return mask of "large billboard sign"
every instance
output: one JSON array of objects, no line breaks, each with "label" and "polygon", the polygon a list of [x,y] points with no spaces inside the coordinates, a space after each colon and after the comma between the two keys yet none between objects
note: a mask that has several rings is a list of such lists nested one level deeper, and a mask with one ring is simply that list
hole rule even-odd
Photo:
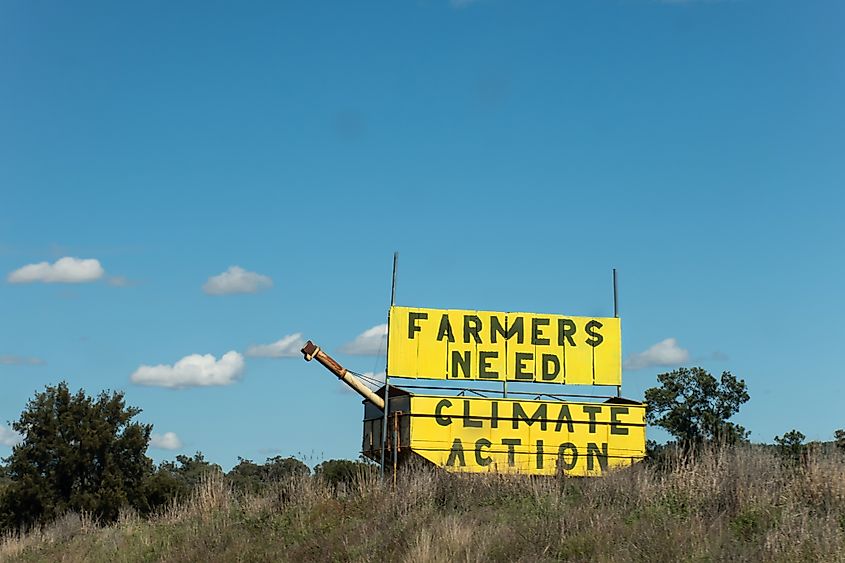
[{"label": "large billboard sign", "polygon": [[559,472],[576,476],[598,476],[611,469],[631,465],[645,456],[645,406],[633,403],[581,403],[457,397],[410,396],[410,449],[435,464],[451,471],[538,474],[555,474]]},{"label": "large billboard sign", "polygon": [[621,385],[621,331],[619,318],[582,317],[523,313],[412,308],[395,306],[390,309],[387,372],[390,377],[460,380],[518,381],[584,385]]}]

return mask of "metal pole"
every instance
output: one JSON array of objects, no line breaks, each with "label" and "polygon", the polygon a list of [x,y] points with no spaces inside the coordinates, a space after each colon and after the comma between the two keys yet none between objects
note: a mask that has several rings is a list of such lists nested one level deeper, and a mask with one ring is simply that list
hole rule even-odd
[{"label": "metal pole", "polygon": [[613,298],[614,314],[614,318],[618,318],[618,291],[617,272],[616,268],[613,268]]},{"label": "metal pole", "polygon": [[[386,363],[385,374],[384,401],[382,433],[380,462],[381,466],[381,470],[380,474],[382,479],[384,479],[385,471],[385,458],[388,427],[389,405],[389,377]],[[393,264],[391,290],[391,309],[395,304],[396,281],[397,275],[398,250],[393,254]],[[388,315],[388,338],[386,351],[389,358],[389,329],[390,315]]]},{"label": "metal pole", "polygon": [[[614,318],[618,318],[618,285],[617,272],[616,268],[613,268],[613,302]],[[621,385],[617,385],[617,396],[621,398]]]},{"label": "metal pole", "polygon": [[394,412],[393,439],[391,443],[393,463],[393,487],[395,490],[397,478],[398,457],[399,447],[399,413],[398,411]]}]

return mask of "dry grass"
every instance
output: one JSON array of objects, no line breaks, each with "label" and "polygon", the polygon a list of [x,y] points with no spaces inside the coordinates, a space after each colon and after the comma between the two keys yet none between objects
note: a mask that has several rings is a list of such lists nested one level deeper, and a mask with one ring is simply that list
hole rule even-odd
[{"label": "dry grass", "polygon": [[421,470],[401,476],[396,490],[366,475],[351,485],[334,488],[311,477],[282,482],[260,495],[240,496],[215,479],[199,486],[191,502],[172,507],[158,518],[147,521],[126,513],[115,526],[99,528],[83,517],[71,514],[43,531],[0,541],[0,559],[12,561],[297,561],[622,561],[845,561],[845,459],[836,455],[813,458],[800,468],[785,466],[768,451],[748,447],[709,453],[689,462],[674,461],[662,469],[642,465],[601,479],[540,479],[494,476],[462,476]]}]

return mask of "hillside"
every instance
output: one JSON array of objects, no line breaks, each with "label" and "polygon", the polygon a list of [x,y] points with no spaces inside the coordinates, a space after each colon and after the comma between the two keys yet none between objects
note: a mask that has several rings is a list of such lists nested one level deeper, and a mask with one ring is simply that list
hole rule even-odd
[{"label": "hillside", "polygon": [[216,479],[203,482],[191,500],[147,522],[127,513],[115,526],[100,528],[78,515],[70,515],[41,532],[4,540],[0,547],[2,561],[118,562],[123,561],[558,561],[845,561],[845,458],[835,452],[819,454],[798,465],[783,462],[771,451],[749,446],[707,455],[690,464],[670,460],[661,465],[643,465],[599,479],[529,479],[495,476],[459,476],[421,471],[401,476],[395,489],[368,476],[335,487],[309,476],[280,482],[258,495],[237,495]]}]

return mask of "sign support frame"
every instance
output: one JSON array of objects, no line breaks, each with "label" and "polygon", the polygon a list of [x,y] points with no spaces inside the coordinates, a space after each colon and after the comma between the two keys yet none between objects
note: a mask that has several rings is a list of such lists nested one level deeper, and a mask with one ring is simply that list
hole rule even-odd
[{"label": "sign support frame", "polygon": [[[387,358],[389,358],[389,339],[390,331],[389,327],[390,319],[390,314],[388,314],[387,347],[385,370],[384,401],[381,448],[380,457],[380,475],[383,481],[385,474],[387,433],[388,429],[389,405],[389,376],[387,368]],[[392,308],[395,304],[396,282],[397,277],[398,251],[395,251],[393,255],[393,262],[391,288],[391,295],[390,304]]]}]

